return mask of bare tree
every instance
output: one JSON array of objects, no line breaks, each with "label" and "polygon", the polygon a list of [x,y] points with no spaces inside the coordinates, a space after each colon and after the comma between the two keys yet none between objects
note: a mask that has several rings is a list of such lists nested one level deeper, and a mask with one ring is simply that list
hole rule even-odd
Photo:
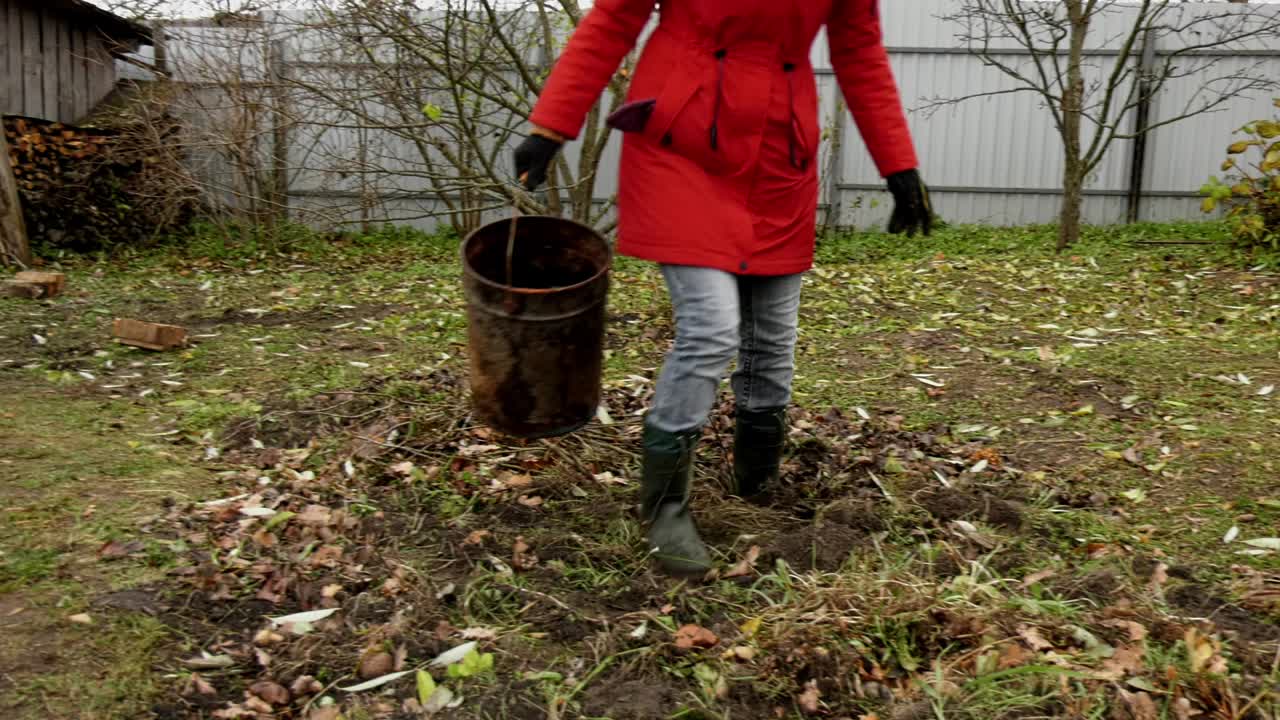
[{"label": "bare tree", "polygon": [[[1063,250],[1079,240],[1084,184],[1117,140],[1139,139],[1157,128],[1220,109],[1232,99],[1277,87],[1277,78],[1267,75],[1261,62],[1242,67],[1232,56],[1232,50],[1246,44],[1274,47],[1280,40],[1280,14],[1272,7],[1231,3],[1176,3],[1165,0],[1062,0],[1058,2],[1023,2],[1019,0],[959,0],[959,9],[944,18],[959,25],[958,39],[987,67],[995,69],[1012,81],[1008,88],[931,101],[928,109],[993,95],[1029,93],[1039,97],[1062,140],[1064,162],[1058,248]],[[1142,112],[1149,100],[1171,83],[1183,80],[1200,84],[1183,105],[1155,118]]]},{"label": "bare tree", "polygon": [[[297,132],[314,134],[317,148],[307,169],[336,171],[347,191],[371,202],[377,198],[417,202],[416,217],[444,216],[463,233],[479,225],[483,211],[517,205],[529,211],[562,215],[609,230],[609,207],[597,207],[594,198],[595,181],[609,133],[599,106],[589,114],[574,157],[563,156],[553,169],[552,192],[531,197],[515,184],[508,159],[513,137],[524,132],[529,113],[561,44],[584,15],[576,0],[528,0],[517,5],[489,0],[445,0],[425,9],[413,3],[376,0],[334,0],[324,11],[308,13],[298,23],[308,45],[288,65],[294,70],[287,79],[298,117],[304,118]],[[625,68],[610,85],[606,101],[612,108],[622,101],[628,72]],[[414,219],[403,212],[395,220]]]},{"label": "bare tree", "polygon": [[171,110],[186,121],[180,142],[194,175],[200,179],[205,196],[205,205],[220,217],[241,228],[254,226],[273,227],[289,217],[288,128],[294,123],[278,71],[283,38],[273,24],[256,12],[233,12],[198,21],[169,21],[159,25],[163,34],[165,74],[156,81],[169,87]]}]

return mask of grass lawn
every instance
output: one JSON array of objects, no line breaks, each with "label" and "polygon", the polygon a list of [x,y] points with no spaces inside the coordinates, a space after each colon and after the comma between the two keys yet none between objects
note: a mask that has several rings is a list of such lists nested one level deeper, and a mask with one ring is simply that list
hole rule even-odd
[{"label": "grass lawn", "polygon": [[[791,435],[783,479],[764,508],[727,496],[728,395],[701,443],[695,513],[722,566],[702,582],[674,582],[650,571],[635,516],[639,421],[672,330],[660,277],[650,266],[622,259],[615,268],[607,345],[605,422],[562,439],[513,444],[474,424],[466,408],[465,324],[454,241],[392,233],[253,255],[208,245],[104,259],[63,258],[69,291],[51,301],[0,300],[0,716],[7,718],[615,718],[1122,718],[1280,719],[1280,272],[1205,247],[1138,243],[1220,239],[1213,225],[1095,229],[1073,254],[1050,254],[1051,229],[948,228],[926,241],[863,235],[824,240],[806,284]],[[182,324],[193,334],[190,348],[157,354],[113,344],[109,325],[116,316]],[[267,619],[315,609],[333,611],[299,625]],[[467,641],[476,647],[459,662],[429,662]]]}]

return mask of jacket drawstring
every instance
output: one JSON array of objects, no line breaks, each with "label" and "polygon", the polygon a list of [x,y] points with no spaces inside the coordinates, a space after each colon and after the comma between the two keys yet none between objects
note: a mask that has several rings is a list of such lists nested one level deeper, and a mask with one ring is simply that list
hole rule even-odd
[{"label": "jacket drawstring", "polygon": [[[789,159],[793,169],[804,170],[807,166],[807,160],[800,159],[795,124],[795,98],[794,75],[796,64],[789,62],[783,63],[783,69],[787,77],[788,99],[788,112],[791,119],[789,137]],[[713,113],[709,133],[709,143],[712,150],[719,150],[719,129],[718,124],[722,105],[728,49],[720,49],[714,53],[717,63],[717,77]]]},{"label": "jacket drawstring", "polygon": [[725,64],[727,56],[727,50],[721,49],[716,51],[714,55],[717,61],[717,82],[712,121],[709,135],[711,150],[718,150],[718,122],[720,113],[725,75]]}]

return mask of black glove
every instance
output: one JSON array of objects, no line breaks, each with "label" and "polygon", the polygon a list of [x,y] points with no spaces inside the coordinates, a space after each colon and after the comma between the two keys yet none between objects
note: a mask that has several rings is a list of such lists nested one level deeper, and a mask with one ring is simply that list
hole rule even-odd
[{"label": "black glove", "polygon": [[534,190],[546,182],[550,165],[561,148],[561,143],[543,136],[530,134],[515,149],[514,156],[516,175],[528,190]]},{"label": "black glove", "polygon": [[889,232],[893,234],[905,233],[909,236],[914,236],[917,231],[929,236],[932,228],[933,216],[928,190],[916,169],[912,169],[893,174],[887,178],[888,188],[895,200],[895,205],[888,228]]}]

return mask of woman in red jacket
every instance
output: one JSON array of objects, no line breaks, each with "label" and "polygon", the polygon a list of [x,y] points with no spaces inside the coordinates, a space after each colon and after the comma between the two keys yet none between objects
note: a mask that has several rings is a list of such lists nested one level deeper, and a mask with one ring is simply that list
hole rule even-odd
[{"label": "woman in red jacket", "polygon": [[801,275],[812,266],[817,205],[818,93],[809,52],[819,29],[826,26],[836,77],[868,148],[895,199],[890,232],[929,232],[932,214],[881,35],[875,0],[597,0],[569,41],[550,76],[530,118],[533,129],[516,151],[516,170],[532,188],[545,181],[549,165],[564,142],[577,136],[586,117],[658,5],[661,16],[632,77],[627,104],[610,122],[624,133],[617,204],[620,253],[660,263],[675,309],[676,343],[666,359],[645,424],[642,505],[651,549],[667,571],[679,574],[704,573],[711,560],[689,513],[694,444],[713,405],[722,375],[736,355],[738,366],[732,381],[736,404],[734,471],[739,496],[756,497],[777,474],[786,432],[785,408],[790,400]]}]

